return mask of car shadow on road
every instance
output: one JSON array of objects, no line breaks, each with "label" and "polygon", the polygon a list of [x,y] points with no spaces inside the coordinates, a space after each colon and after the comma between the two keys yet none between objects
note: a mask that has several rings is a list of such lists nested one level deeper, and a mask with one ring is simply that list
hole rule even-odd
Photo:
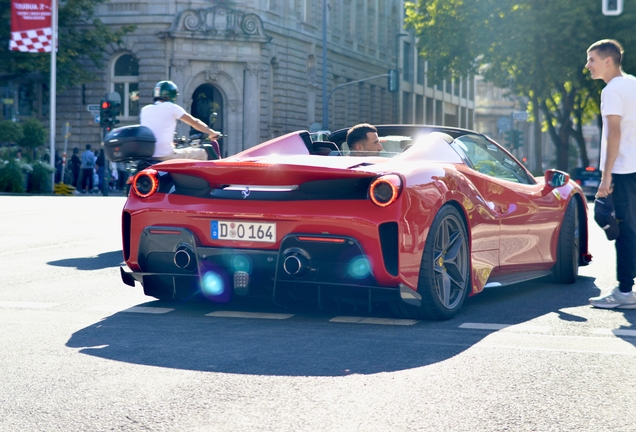
[{"label": "car shadow on road", "polygon": [[47,263],[49,265],[63,267],[75,268],[78,270],[87,271],[104,269],[106,268],[119,267],[123,260],[123,253],[121,249],[117,251],[105,252],[95,256],[63,259],[61,260],[51,261]]},{"label": "car shadow on road", "polygon": [[[121,311],[74,333],[67,343],[67,347],[79,349],[81,353],[106,359],[137,364],[188,370],[244,374],[287,376],[340,376],[350,374],[372,374],[410,369],[433,364],[454,357],[470,348],[495,331],[462,329],[460,325],[467,322],[521,324],[554,312],[564,321],[585,321],[583,317],[562,310],[586,305],[589,297],[599,293],[593,278],[581,277],[575,286],[565,286],[536,282],[489,290],[469,299],[460,313],[452,320],[441,322],[420,322],[412,326],[392,325],[369,325],[329,322],[335,316],[353,314],[336,310],[319,311],[303,309],[282,311],[295,315],[289,319],[275,320],[213,317],[205,314],[221,310],[255,311],[252,306],[231,304],[225,306],[199,302],[171,303],[153,301],[138,306],[175,308],[166,314],[139,314]],[[259,312],[280,313],[279,308],[259,306]],[[379,312],[379,318],[388,317]]]}]

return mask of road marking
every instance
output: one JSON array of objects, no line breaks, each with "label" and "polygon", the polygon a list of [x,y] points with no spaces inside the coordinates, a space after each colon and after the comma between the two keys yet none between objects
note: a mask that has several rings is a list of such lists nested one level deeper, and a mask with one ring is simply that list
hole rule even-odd
[{"label": "road marking", "polygon": [[290,318],[294,316],[293,314],[287,314],[265,313],[246,312],[230,311],[217,311],[206,314],[205,316],[215,317],[234,318],[262,319],[267,319],[282,320]]},{"label": "road marking", "polygon": [[395,319],[381,318],[369,318],[365,317],[345,316],[339,316],[333,318],[329,320],[330,322],[343,323],[369,324],[380,325],[397,325],[408,326],[413,325],[419,322],[418,320]]},{"label": "road marking", "polygon": [[473,329],[486,330],[500,330],[506,328],[510,326],[510,324],[505,324],[483,323],[475,323],[467,322],[469,323],[464,323],[459,326],[459,328]]},{"label": "road marking", "polygon": [[123,312],[132,313],[160,314],[164,314],[176,310],[173,308],[169,308],[149,307],[136,306],[121,311]]},{"label": "road marking", "polygon": [[158,314],[163,314],[176,310],[173,308],[145,307],[141,306],[137,306],[131,307],[124,309],[122,307],[112,306],[99,306],[97,307],[89,308],[88,311],[96,311],[114,313],[120,312],[133,313]]},{"label": "road marking", "polygon": [[496,332],[486,336],[486,337],[472,346],[476,348],[517,349],[527,351],[541,351],[578,353],[622,355],[636,356],[636,347],[631,343],[620,338],[604,337],[547,335],[543,335],[527,333]]},{"label": "road marking", "polygon": [[636,330],[613,329],[607,329],[595,328],[597,329],[592,329],[590,332],[594,334],[605,335],[625,336],[636,337]]},{"label": "road marking", "polygon": [[551,327],[547,326],[542,326],[528,323],[512,324],[484,323],[474,323],[468,322],[460,325],[459,328],[471,329],[486,330],[506,330],[530,332],[547,332],[551,330]]},{"label": "road marking", "polygon": [[59,305],[59,303],[30,302],[16,301],[0,301],[0,307],[5,308],[9,308],[32,309],[42,309],[51,308]]}]

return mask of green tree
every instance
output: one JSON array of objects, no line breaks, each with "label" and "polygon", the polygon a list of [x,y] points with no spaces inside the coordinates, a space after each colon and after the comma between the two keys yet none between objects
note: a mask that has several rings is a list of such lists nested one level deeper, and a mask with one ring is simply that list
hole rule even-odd
[{"label": "green tree", "polygon": [[[94,8],[108,0],[69,0],[60,3],[58,18],[59,34],[57,60],[57,88],[60,90],[92,81],[96,78],[86,67],[86,60],[92,62],[96,67],[101,68],[107,44],[120,42],[123,35],[133,30],[135,26],[125,26],[113,31],[94,16]],[[35,74],[45,77],[50,75],[50,53],[25,53],[9,50],[10,30],[10,25],[2,25],[0,31],[0,81],[7,82],[19,77],[31,76]],[[3,22],[9,24],[11,15],[11,0],[0,0],[0,17]]]},{"label": "green tree", "polygon": [[[514,95],[527,98],[532,119],[537,117],[540,110],[545,115],[543,130],[548,132],[557,150],[557,168],[567,169],[570,137],[576,141],[582,161],[588,162],[581,127],[598,115],[601,84],[592,81],[584,69],[587,47],[597,40],[605,38],[616,38],[625,46],[627,54],[636,50],[636,37],[632,32],[636,9],[636,4],[626,4],[624,13],[619,17],[606,17],[601,14],[601,2],[597,0],[419,0],[415,3],[407,3],[407,24],[419,37],[421,54],[434,64],[431,73],[435,80],[479,72],[485,80],[508,90]],[[627,72],[636,63],[631,59],[625,66]]]},{"label": "green tree", "polygon": [[20,124],[9,120],[0,120],[0,144],[9,144],[16,143],[24,137],[23,130]]},{"label": "green tree", "polygon": [[0,192],[13,192],[20,193],[25,192],[24,182],[25,184],[25,175],[20,167],[19,163],[14,159],[9,159],[8,161],[0,163]]},{"label": "green tree", "polygon": [[36,118],[31,118],[22,123],[23,137],[18,141],[18,145],[23,148],[32,150],[31,154],[34,160],[37,159],[36,153],[36,149],[44,145],[48,136],[48,131]]}]

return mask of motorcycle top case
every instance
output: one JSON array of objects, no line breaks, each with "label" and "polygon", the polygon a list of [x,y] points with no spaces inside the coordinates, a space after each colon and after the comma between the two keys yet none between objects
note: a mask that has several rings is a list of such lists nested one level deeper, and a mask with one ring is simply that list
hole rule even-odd
[{"label": "motorcycle top case", "polygon": [[112,162],[128,161],[151,157],[154,153],[156,140],[152,131],[147,127],[139,125],[131,125],[114,129],[106,135],[104,142],[104,148],[107,158]]}]

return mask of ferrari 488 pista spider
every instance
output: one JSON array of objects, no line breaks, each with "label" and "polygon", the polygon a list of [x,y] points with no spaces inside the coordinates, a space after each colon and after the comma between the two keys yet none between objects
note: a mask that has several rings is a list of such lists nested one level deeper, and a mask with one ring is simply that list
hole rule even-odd
[{"label": "ferrari 488 pista spider", "polygon": [[501,286],[548,276],[556,283],[574,283],[579,267],[589,263],[586,201],[581,189],[565,172],[550,170],[537,179],[505,149],[482,134],[457,128],[397,125],[376,127],[384,150],[373,156],[350,155],[344,129],[330,134],[329,141],[313,142],[308,131],[290,133],[219,161],[166,161],[136,174],[122,215],[123,252],[126,265],[121,268],[122,281],[131,286],[140,281],[147,295],[166,300],[202,296],[221,303],[240,296],[269,299],[281,305],[310,300],[323,307],[330,302],[349,302],[366,307],[385,301],[398,316],[419,319],[449,319],[459,311],[466,297],[493,286]]}]

